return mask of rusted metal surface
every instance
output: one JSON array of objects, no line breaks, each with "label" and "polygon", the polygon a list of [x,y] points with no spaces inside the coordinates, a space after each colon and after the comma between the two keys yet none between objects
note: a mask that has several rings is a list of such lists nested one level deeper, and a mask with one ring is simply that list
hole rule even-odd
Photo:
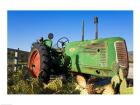
[{"label": "rusted metal surface", "polygon": [[99,56],[99,61],[101,65],[106,65],[107,63],[106,49],[106,47],[105,43],[101,43],[97,44],[93,43],[94,44],[87,45],[85,46],[84,53],[88,53],[94,56],[98,54],[99,54],[100,58]]},{"label": "rusted metal surface", "polygon": [[105,43],[97,43],[99,44],[95,43],[89,44],[91,45],[87,44],[85,47],[85,49],[91,49],[94,48],[92,49],[99,48],[105,48]]},{"label": "rusted metal surface", "polygon": [[99,69],[95,67],[94,68],[92,67],[85,66],[84,68],[86,71],[86,73],[91,74],[102,75],[104,77],[112,77],[110,76],[114,73],[110,70],[107,69],[109,68]]},{"label": "rusted metal surface", "polygon": [[126,46],[124,41],[120,41],[116,42],[115,46],[116,45],[117,59],[118,62],[120,66],[127,67],[128,67],[128,55]]}]

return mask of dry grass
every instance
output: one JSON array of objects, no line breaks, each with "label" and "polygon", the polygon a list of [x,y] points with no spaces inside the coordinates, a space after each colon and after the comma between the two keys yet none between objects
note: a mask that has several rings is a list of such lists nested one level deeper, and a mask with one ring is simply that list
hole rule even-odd
[{"label": "dry grass", "polygon": [[71,77],[70,77],[66,80],[61,79],[63,78],[59,78],[59,77],[54,80],[52,80],[47,84],[40,82],[36,79],[32,77],[32,75],[28,71],[26,67],[24,70],[11,71],[9,69],[8,74],[8,94],[102,94],[103,91],[99,92],[100,91],[96,92],[94,91],[98,89],[96,87],[96,89],[91,85],[87,85],[87,87],[85,88],[82,87],[77,84],[75,80]]},{"label": "dry grass", "polygon": [[[9,70],[8,71],[8,86],[7,93],[10,94],[113,94],[115,93],[111,85],[112,84],[106,84],[102,86],[99,85],[95,83],[91,85],[91,84],[88,85],[84,88],[77,84],[74,78],[70,77],[68,79],[64,79],[59,77],[53,80],[52,80],[47,84],[40,82],[36,79],[32,77],[32,76],[29,71],[28,73],[27,67],[22,70],[18,70],[14,72],[15,71]],[[97,83],[99,83],[98,81]]]},{"label": "dry grass", "polygon": [[51,81],[47,84],[41,83],[36,79],[32,77],[30,73],[28,72],[26,68],[23,69],[25,70],[18,70],[14,72],[15,71],[9,70],[8,71],[8,94],[77,94],[81,93],[79,91],[75,89],[76,87],[75,81],[71,78],[70,78],[66,81],[65,81],[60,78],[56,78],[56,79]]}]

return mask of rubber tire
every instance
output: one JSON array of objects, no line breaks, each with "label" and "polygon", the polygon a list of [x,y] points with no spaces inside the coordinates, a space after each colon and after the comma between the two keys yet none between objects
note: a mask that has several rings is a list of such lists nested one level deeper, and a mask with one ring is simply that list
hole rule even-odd
[{"label": "rubber tire", "polygon": [[35,77],[38,78],[39,81],[47,83],[49,81],[50,77],[49,69],[50,65],[50,60],[49,53],[50,49],[46,46],[40,43],[33,43],[32,45],[31,52],[29,57],[28,64],[30,62],[30,58],[32,53],[34,50],[38,50],[39,51],[40,59],[40,68],[38,77]]}]

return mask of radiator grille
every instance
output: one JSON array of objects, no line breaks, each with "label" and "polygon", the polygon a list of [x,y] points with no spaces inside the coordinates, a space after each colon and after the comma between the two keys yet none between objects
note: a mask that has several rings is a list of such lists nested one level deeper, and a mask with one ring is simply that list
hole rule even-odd
[{"label": "radiator grille", "polygon": [[116,45],[117,61],[119,65],[124,67],[128,67],[128,56],[125,42],[124,41],[120,41],[115,43]]}]

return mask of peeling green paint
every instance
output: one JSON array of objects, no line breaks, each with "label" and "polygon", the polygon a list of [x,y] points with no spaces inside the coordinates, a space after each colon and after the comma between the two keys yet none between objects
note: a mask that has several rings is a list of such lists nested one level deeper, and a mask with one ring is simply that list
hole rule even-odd
[{"label": "peeling green paint", "polygon": [[95,75],[97,76],[104,77],[113,77],[116,73],[117,75],[117,71],[116,71],[112,69],[114,64],[115,62],[116,64],[116,53],[114,43],[117,41],[123,41],[125,40],[119,37],[113,37],[111,38],[107,38],[95,40],[91,40],[79,41],[73,42],[66,44],[65,50],[65,54],[71,58],[72,64],[71,71],[78,72]]}]

